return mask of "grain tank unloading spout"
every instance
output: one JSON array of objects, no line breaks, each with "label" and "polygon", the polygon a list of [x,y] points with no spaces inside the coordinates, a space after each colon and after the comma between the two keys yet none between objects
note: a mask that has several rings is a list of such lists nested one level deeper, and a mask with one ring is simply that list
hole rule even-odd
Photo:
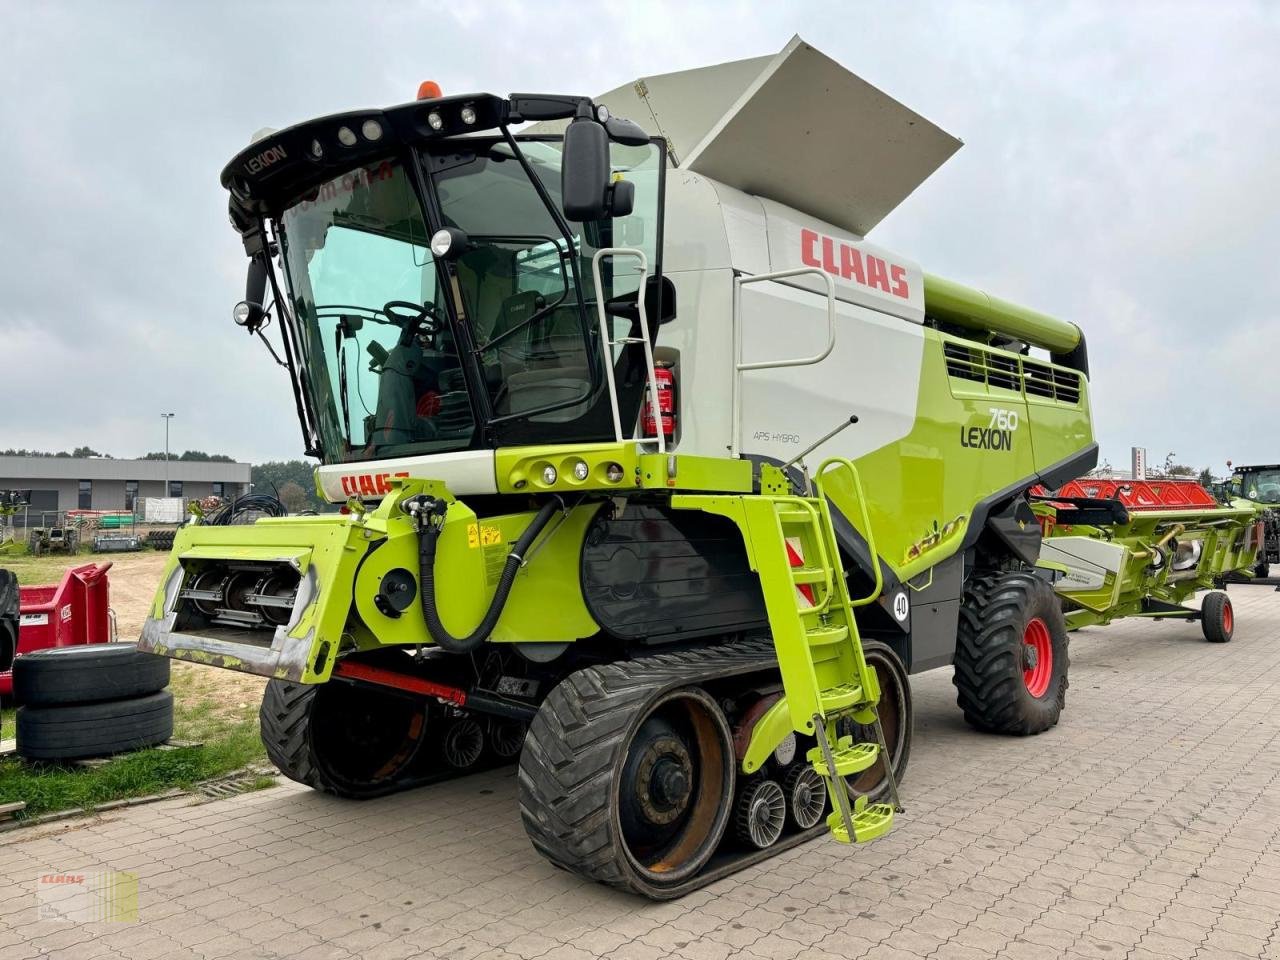
[{"label": "grain tank unloading spout", "polygon": [[778,54],[639,79],[595,98],[616,114],[634,119],[651,132],[667,138],[672,163],[748,193],[779,202],[863,237],[960,148],[962,142],[795,36]]}]

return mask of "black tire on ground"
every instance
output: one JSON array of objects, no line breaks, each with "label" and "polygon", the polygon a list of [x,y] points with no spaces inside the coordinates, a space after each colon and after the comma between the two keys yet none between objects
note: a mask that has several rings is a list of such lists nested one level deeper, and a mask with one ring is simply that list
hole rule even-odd
[{"label": "black tire on ground", "polygon": [[[911,747],[913,720],[911,692],[906,668],[891,647],[881,642],[864,640],[862,644],[865,659],[876,672],[881,689],[881,698],[878,710],[887,748],[892,759],[896,781],[900,785],[904,777]],[[870,803],[883,802],[890,794],[883,757],[865,771],[845,778],[852,796],[867,796]],[[855,742],[876,742],[874,727],[854,724],[848,727],[842,724],[839,733],[852,733]]]},{"label": "black tire on ground", "polygon": [[1258,559],[1253,569],[1254,576],[1258,579],[1263,579],[1269,577],[1270,573],[1270,562],[1264,557]]},{"label": "black tire on ground", "polygon": [[20,596],[17,578],[13,573],[7,570],[0,570],[0,673],[11,668],[16,651],[20,613]]},{"label": "black tire on ground", "polygon": [[15,700],[22,705],[43,706],[118,700],[157,693],[169,685],[170,663],[168,658],[137,650],[132,644],[93,643],[82,645],[36,650],[17,657],[13,667],[13,685]]},{"label": "black tire on ground", "polygon": [[268,682],[260,709],[260,735],[269,758],[285,776],[313,788],[345,798],[366,799],[395,792],[406,777],[424,742],[428,707],[426,700],[370,685],[332,681],[322,684],[296,684],[274,679]]},{"label": "black tire on ground", "polygon": [[1055,725],[1065,704],[1069,669],[1068,636],[1059,601],[1049,583],[1028,571],[975,576],[967,587],[960,611],[953,680],[958,692],[957,700],[967,722],[980,730],[1017,735],[1035,735]]},{"label": "black tire on ground", "polygon": [[553,689],[532,721],[520,758],[518,785],[521,816],[532,843],[550,861],[592,879],[660,899],[702,870],[723,838],[733,810],[735,766],[731,732],[719,704],[699,686],[681,686],[655,694],[654,678],[640,661],[577,670]]},{"label": "black tire on ground", "polygon": [[1211,591],[1204,596],[1201,607],[1201,623],[1204,636],[1210,643],[1226,643],[1232,639],[1234,631],[1234,613],[1231,601],[1225,591]]},{"label": "black tire on ground", "polygon": [[147,535],[147,543],[156,550],[165,551],[171,550],[172,548],[176,532],[172,530],[152,530]]},{"label": "black tire on ground", "polygon": [[68,760],[104,756],[155,745],[169,739],[173,731],[173,699],[168,690],[144,696],[114,701],[55,706],[21,706],[16,713],[17,753],[24,758],[38,760]]}]

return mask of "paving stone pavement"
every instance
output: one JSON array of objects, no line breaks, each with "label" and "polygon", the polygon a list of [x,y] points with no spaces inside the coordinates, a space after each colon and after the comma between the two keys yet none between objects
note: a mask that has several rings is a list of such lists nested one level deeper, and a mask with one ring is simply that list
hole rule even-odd
[{"label": "paving stone pavement", "polygon": [[[1264,586],[1233,587],[1238,633],[1230,645],[1207,644],[1197,623],[1127,621],[1074,634],[1068,707],[1057,729],[1022,740],[979,734],[964,726],[946,670],[913,678],[916,734],[902,798],[907,808],[890,836],[858,849],[818,839],[672,903],[654,904],[584,882],[541,861],[520,826],[510,768],[363,804],[343,802],[288,785],[216,802],[168,801],[83,820],[0,835],[0,958],[289,958],[389,960],[414,957],[511,960],[613,958],[880,960],[1255,958],[1280,959],[1280,594]],[[131,870],[140,876],[139,923],[76,923],[37,920],[36,878],[43,873],[100,869]]]}]

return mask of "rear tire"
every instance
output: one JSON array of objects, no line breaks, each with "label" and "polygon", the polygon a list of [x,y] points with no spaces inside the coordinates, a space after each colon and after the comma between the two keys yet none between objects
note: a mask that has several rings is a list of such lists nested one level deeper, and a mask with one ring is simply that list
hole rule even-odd
[{"label": "rear tire", "polygon": [[170,739],[173,731],[173,697],[168,691],[164,691],[146,696],[98,703],[57,706],[23,706],[18,709],[16,717],[17,753],[24,758],[39,760],[69,760],[105,756],[155,745]]},{"label": "rear tire", "polygon": [[1202,630],[1206,640],[1213,643],[1226,643],[1232,639],[1234,631],[1234,613],[1231,601],[1225,591],[1213,591],[1206,594],[1202,602],[1201,611],[1201,620]]},{"label": "rear tire", "polygon": [[960,612],[953,681],[958,691],[957,700],[967,722],[979,730],[1017,735],[1035,735],[1056,725],[1064,707],[1068,681],[1068,637],[1059,601],[1048,582],[1027,571],[977,576],[968,584]]},{"label": "rear tire", "polygon": [[267,685],[260,711],[261,738],[269,758],[285,777],[313,788],[345,798],[366,799],[399,790],[421,748],[427,723],[427,701],[364,685],[333,681],[323,684],[296,684],[273,679]]},{"label": "rear tire", "polygon": [[1258,560],[1253,569],[1253,572],[1256,579],[1261,579],[1268,578],[1270,574],[1270,562],[1263,558]]}]

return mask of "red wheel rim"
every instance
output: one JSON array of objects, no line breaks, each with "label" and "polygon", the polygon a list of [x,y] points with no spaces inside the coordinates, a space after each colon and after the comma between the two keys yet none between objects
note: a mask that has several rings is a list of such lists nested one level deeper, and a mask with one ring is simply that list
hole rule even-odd
[{"label": "red wheel rim", "polygon": [[1029,621],[1025,629],[1023,641],[1024,649],[1024,664],[1030,663],[1034,666],[1024,667],[1023,678],[1027,691],[1034,697],[1038,698],[1043,696],[1049,687],[1053,671],[1053,656],[1051,635],[1045,621],[1037,617]]},{"label": "red wheel rim", "polygon": [[1228,601],[1223,605],[1222,620],[1222,626],[1224,634],[1229,635],[1233,632],[1233,612],[1231,603]]}]

